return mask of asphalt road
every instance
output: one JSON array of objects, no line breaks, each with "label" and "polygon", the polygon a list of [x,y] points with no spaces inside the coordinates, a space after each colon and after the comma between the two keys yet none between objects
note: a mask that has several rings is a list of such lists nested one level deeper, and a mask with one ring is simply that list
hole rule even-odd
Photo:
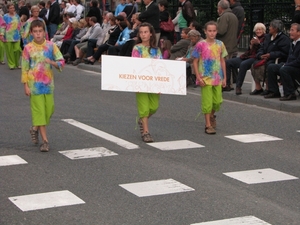
[{"label": "asphalt road", "polygon": [[[69,66],[61,73],[55,73],[55,111],[48,129],[50,152],[42,153],[30,141],[29,129],[31,122],[29,99],[24,94],[23,87],[20,81],[20,70],[9,71],[5,66],[0,66],[0,166],[4,156],[17,155],[28,163],[0,167],[0,225],[24,224],[33,225],[81,225],[187,225],[219,220],[224,220],[215,224],[223,225],[248,224],[300,225],[300,134],[300,115],[262,108],[231,101],[224,101],[221,111],[217,113],[217,134],[211,136],[204,133],[204,121],[203,116],[196,117],[200,111],[200,102],[199,89],[189,89],[187,96],[162,95],[160,108],[150,121],[150,131],[156,143],[171,141],[167,146],[179,147],[178,140],[186,140],[202,146],[192,148],[164,151],[142,142],[136,124],[135,93],[100,91],[100,74],[85,71]],[[67,190],[80,199],[83,203],[25,211],[18,207],[14,202],[17,197],[59,191]],[[177,193],[159,194],[158,185],[151,186],[152,196],[140,197],[124,188],[126,184],[161,180],[167,190],[177,190]],[[60,152],[70,150],[94,148],[102,147],[116,154],[106,157],[86,158],[72,160]],[[244,183],[223,173],[257,170],[263,183]],[[243,143],[229,138],[226,136],[258,133],[280,139],[278,140]],[[224,221],[231,218],[249,218],[249,216],[263,222],[228,222]],[[272,176],[276,181],[269,182],[264,170],[269,168],[279,173]],[[120,144],[120,139],[138,147],[129,149]],[[282,173],[294,178],[280,181]],[[66,123],[66,119],[76,120],[80,126],[70,123]],[[145,194],[142,187],[136,186],[135,189]],[[30,205],[35,199],[25,201]],[[59,205],[53,200],[53,206]],[[247,140],[254,140],[255,136]]]}]

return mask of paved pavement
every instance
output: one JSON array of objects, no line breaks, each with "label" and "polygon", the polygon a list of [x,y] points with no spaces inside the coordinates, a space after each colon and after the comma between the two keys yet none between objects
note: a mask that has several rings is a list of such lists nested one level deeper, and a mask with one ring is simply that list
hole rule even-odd
[{"label": "paved pavement", "polygon": [[[252,91],[252,79],[250,71],[248,71],[245,80],[244,84],[242,88],[242,92],[243,94],[238,96],[236,95],[234,90],[229,92],[223,92],[223,98],[227,100],[235,101],[240,102],[246,104],[254,105],[266,108],[268,108],[282,111],[296,113],[300,113],[300,97],[295,101],[287,101],[283,102],[276,98],[277,99],[266,99],[261,96],[253,96],[248,94]],[[79,68],[83,70],[92,71],[101,73],[101,64],[98,62],[93,65],[89,65],[82,63],[77,66]],[[189,87],[188,88],[189,91],[195,91],[200,89],[199,88]]]}]

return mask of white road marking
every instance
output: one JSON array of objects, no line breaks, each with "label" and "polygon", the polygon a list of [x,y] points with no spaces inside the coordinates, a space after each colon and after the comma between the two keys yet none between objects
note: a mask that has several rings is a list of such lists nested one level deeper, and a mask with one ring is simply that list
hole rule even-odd
[{"label": "white road marking", "polygon": [[233,172],[223,173],[223,174],[232,178],[248,184],[253,184],[264,183],[280,181],[297,179],[299,178],[274,170],[275,169],[265,168],[267,169],[262,169],[243,171]]},{"label": "white road marking", "polygon": [[224,136],[227,138],[235,140],[244,143],[248,143],[259,142],[272,141],[281,140],[283,139],[272,136],[261,133],[256,133],[254,134],[248,134],[234,135]]},{"label": "white road marking", "polygon": [[268,223],[253,216],[246,216],[244,217],[240,217],[228,219],[214,221],[206,222],[191,224],[192,225],[272,225]]},{"label": "white road marking", "polygon": [[135,195],[139,197],[146,197],[151,196],[168,194],[184,192],[193,191],[195,190],[175,180],[171,179],[166,179],[164,180],[149,181],[143,182],[123,184],[118,185]]},{"label": "white road marking", "polygon": [[17,155],[9,155],[7,156],[0,156],[0,166],[7,166],[14,165],[23,164],[27,164],[27,162]]},{"label": "white road marking", "polygon": [[205,146],[198,144],[194,142],[192,142],[188,140],[178,140],[176,141],[158,142],[153,143],[149,143],[147,144],[153,147],[154,147],[163,151],[174,150],[188,149],[195,148],[200,148],[205,147]]},{"label": "white road marking", "polygon": [[95,147],[97,148],[92,148],[80,149],[72,150],[60,151],[58,152],[73,160],[77,159],[92,158],[102,157],[118,155],[118,154],[103,147]]},{"label": "white road marking", "polygon": [[140,147],[137,145],[132,143],[107,133],[92,127],[72,119],[62,119],[62,121],[63,121],[77,127],[93,134],[104,139],[112,142],[118,145],[127,149],[137,149]]},{"label": "white road marking", "polygon": [[9,200],[13,203],[20,209],[23,211],[29,211],[41,209],[51,208],[63,206],[73,205],[80,204],[84,204],[85,202],[69,191],[67,190],[62,190],[64,191],[60,191],[43,193],[27,195],[11,197],[9,197]]}]

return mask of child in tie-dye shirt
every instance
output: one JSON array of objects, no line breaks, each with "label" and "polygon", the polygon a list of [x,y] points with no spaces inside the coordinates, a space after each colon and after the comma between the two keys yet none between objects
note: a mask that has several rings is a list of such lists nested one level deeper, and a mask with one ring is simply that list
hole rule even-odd
[{"label": "child in tie-dye shirt", "polygon": [[[148,122],[150,117],[156,112],[159,106],[160,95],[155,93],[136,93],[136,98],[139,117],[138,123],[140,128],[141,137],[144,142],[153,142],[153,139],[149,132]],[[162,59],[162,54],[160,50],[156,44],[156,38],[155,31],[151,24],[147,23],[142,23],[139,28],[139,31],[137,37],[137,43],[134,47],[132,51],[132,57]]]},{"label": "child in tie-dye shirt", "polygon": [[30,129],[31,138],[33,143],[38,144],[38,132],[40,132],[43,142],[40,147],[41,151],[45,152],[49,151],[49,146],[46,131],[46,124],[47,126],[54,111],[54,102],[53,93],[54,87],[52,66],[61,71],[64,65],[64,59],[57,46],[52,42],[45,40],[45,25],[41,20],[36,20],[31,23],[30,31],[33,36],[34,40],[26,45],[24,48],[22,58],[22,76],[21,81],[24,85],[25,94],[30,97],[32,117],[32,123],[33,125]]},{"label": "child in tie-dye shirt", "polygon": [[223,100],[222,97],[222,86],[225,87],[226,85],[226,72],[225,57],[227,56],[227,52],[225,46],[222,41],[215,39],[217,32],[217,24],[213,21],[209,21],[211,22],[206,23],[204,29],[206,35],[206,39],[197,43],[192,54],[194,58],[193,63],[194,68],[197,79],[201,87],[202,105],[202,112],[205,116],[205,132],[208,134],[215,134],[216,123],[216,119],[215,112],[220,110],[220,107]]}]

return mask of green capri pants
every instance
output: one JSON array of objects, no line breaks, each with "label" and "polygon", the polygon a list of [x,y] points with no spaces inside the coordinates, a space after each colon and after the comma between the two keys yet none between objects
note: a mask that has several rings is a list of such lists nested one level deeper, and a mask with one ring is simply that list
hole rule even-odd
[{"label": "green capri pants", "polygon": [[54,99],[53,94],[42,94],[40,95],[32,95],[30,96],[30,100],[32,116],[32,122],[33,126],[41,126],[48,125],[51,117],[54,112]]},{"label": "green capri pants", "polygon": [[20,41],[16,42],[6,42],[4,43],[6,56],[9,68],[14,69],[12,68],[17,68],[19,65],[20,58],[22,50],[21,49],[20,45]]},{"label": "green capri pants", "polygon": [[160,96],[159,94],[149,93],[136,93],[136,97],[138,112],[140,118],[147,117],[150,115],[153,115],[157,110],[159,106],[159,102]]},{"label": "green capri pants", "polygon": [[4,47],[5,49],[4,44],[0,39],[0,63],[3,62],[4,62]]},{"label": "green capri pants", "polygon": [[221,103],[223,102],[222,93],[222,86],[220,85],[216,86],[206,85],[203,87],[201,87],[202,105],[202,113],[205,114],[209,114],[213,111],[211,110],[218,111],[220,110]]}]

